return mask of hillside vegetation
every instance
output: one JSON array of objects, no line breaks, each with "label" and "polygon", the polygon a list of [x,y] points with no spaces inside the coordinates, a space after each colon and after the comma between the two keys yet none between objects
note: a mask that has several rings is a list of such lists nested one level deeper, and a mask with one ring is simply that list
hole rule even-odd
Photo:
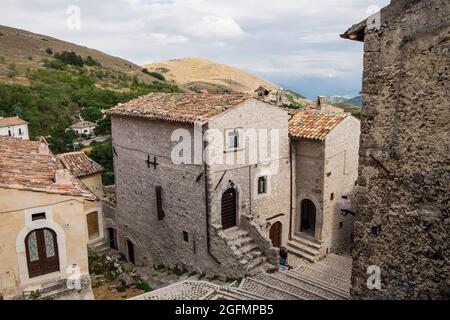
[{"label": "hillside vegetation", "polygon": [[[168,82],[159,80],[131,62],[109,56],[91,49],[84,48],[54,39],[6,27],[8,34],[4,34],[6,28],[1,26],[0,41],[0,116],[18,116],[29,122],[30,135],[33,140],[39,136],[47,137],[54,152],[63,152],[73,150],[72,144],[75,134],[65,129],[81,118],[98,123],[98,134],[108,133],[110,129],[110,118],[104,118],[101,111],[150,92],[181,92],[180,88]],[[29,53],[25,47],[41,40],[47,44],[38,48],[30,48]],[[26,35],[31,39],[23,39]],[[24,57],[25,52],[30,58]],[[6,46],[8,51],[2,51]],[[62,50],[66,48],[72,51]]]}]

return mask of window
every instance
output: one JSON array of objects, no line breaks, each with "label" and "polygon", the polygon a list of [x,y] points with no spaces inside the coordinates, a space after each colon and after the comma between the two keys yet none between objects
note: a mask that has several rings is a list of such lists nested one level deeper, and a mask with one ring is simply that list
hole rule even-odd
[{"label": "window", "polygon": [[239,136],[239,130],[237,129],[231,129],[233,130],[229,130],[227,134],[227,150],[235,150],[239,148],[240,137]]},{"label": "window", "polygon": [[187,232],[185,231],[183,231],[183,239],[185,242],[189,242],[189,236]]},{"label": "window", "polygon": [[40,213],[32,214],[32,221],[41,220],[45,220],[46,218],[46,213],[44,212],[42,213]]},{"label": "window", "polygon": [[341,230],[343,227],[343,222],[340,222],[339,226]]},{"label": "window", "polygon": [[12,134],[11,130],[8,130],[8,136],[10,136],[11,138]]},{"label": "window", "polygon": [[162,188],[161,186],[157,186],[156,189],[156,193],[157,209],[157,213],[158,219],[159,221],[163,220],[165,214],[164,213],[162,206]]},{"label": "window", "polygon": [[331,193],[330,200],[334,200],[334,193]]},{"label": "window", "polygon": [[258,194],[263,194],[267,193],[267,176],[261,176],[263,177],[259,177],[258,182]]},{"label": "window", "polygon": [[23,129],[19,128],[19,135],[22,135],[22,130]]}]

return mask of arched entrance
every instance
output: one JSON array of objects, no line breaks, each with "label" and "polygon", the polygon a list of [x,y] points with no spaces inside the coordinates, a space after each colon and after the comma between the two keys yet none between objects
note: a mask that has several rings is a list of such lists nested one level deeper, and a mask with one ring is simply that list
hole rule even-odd
[{"label": "arched entrance", "polygon": [[52,229],[45,228],[34,230],[28,234],[25,240],[26,253],[29,277],[31,278],[59,271],[59,259],[56,233]]},{"label": "arched entrance", "polygon": [[225,230],[236,226],[237,222],[237,203],[236,190],[233,188],[229,188],[231,189],[226,190],[222,196],[222,203],[221,207],[222,221],[223,230]]},{"label": "arched entrance", "polygon": [[307,234],[314,237],[315,236],[316,220],[316,208],[314,204],[311,200],[307,199],[304,199],[301,203],[301,215],[300,228],[300,232]]},{"label": "arched entrance", "polygon": [[280,248],[281,246],[282,241],[281,237],[282,233],[282,224],[279,222],[275,222],[270,229],[270,238],[274,247]]}]

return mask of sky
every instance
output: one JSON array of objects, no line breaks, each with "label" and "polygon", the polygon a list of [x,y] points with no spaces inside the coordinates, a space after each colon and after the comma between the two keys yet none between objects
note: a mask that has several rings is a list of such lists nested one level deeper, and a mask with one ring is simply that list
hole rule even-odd
[{"label": "sky", "polygon": [[157,61],[197,56],[228,64],[259,75],[279,85],[296,91],[311,98],[321,95],[356,96],[361,88],[363,48],[362,43],[342,39],[338,36],[352,25],[368,17],[376,7],[381,8],[389,4],[388,0],[177,0],[3,0],[0,15],[0,24],[27,30],[100,50],[106,53],[124,58],[140,65]]}]

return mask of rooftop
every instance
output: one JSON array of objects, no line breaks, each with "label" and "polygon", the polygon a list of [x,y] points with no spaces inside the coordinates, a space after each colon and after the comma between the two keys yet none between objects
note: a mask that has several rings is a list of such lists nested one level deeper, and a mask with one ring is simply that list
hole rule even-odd
[{"label": "rooftop", "polygon": [[251,97],[241,94],[209,94],[187,93],[151,93],[151,94],[137,98],[127,103],[119,105],[107,111],[105,114],[138,117],[153,120],[161,120],[184,123],[206,122],[211,118],[227,110],[240,104]]},{"label": "rooftop", "polygon": [[26,121],[16,116],[17,117],[12,117],[4,118],[0,117],[0,127],[5,127],[18,125],[25,124],[29,124]]},{"label": "rooftop", "polygon": [[57,156],[61,161],[65,168],[69,170],[74,175],[79,178],[95,174],[100,173],[104,170],[102,166],[91,159],[83,152],[73,152],[71,153],[61,154]]},{"label": "rooftop", "polygon": [[289,122],[289,135],[294,138],[312,139],[313,140],[324,141],[327,135],[348,116],[351,114],[347,113],[335,113],[312,110],[302,110],[295,112]]},{"label": "rooftop", "polygon": [[45,152],[47,145],[42,148],[41,142],[22,140],[9,137],[0,137],[0,188],[24,190],[49,193],[84,197],[89,200],[95,200],[95,196],[74,176],[65,170],[64,173],[69,180],[64,182],[56,183],[57,170],[64,169],[59,162],[49,151]]}]

